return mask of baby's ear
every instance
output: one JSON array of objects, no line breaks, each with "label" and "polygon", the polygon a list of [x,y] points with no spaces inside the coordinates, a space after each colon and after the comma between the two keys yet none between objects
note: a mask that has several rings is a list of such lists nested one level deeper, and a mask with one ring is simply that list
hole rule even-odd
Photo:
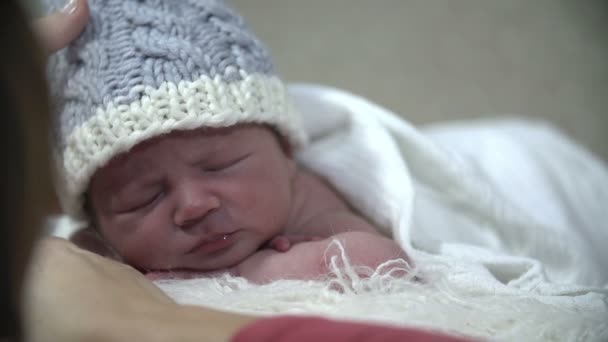
[{"label": "baby's ear", "polygon": [[288,156],[287,161],[288,174],[289,174],[291,180],[293,180],[295,178],[297,171],[297,164],[295,158],[292,157],[294,156]]},{"label": "baby's ear", "polygon": [[294,159],[294,153],[292,145],[290,143],[287,138],[286,138],[280,134],[275,132],[275,135],[281,148],[281,149],[289,159]]},{"label": "baby's ear", "polygon": [[281,136],[278,136],[279,143],[286,157],[286,160],[289,174],[292,179],[295,175],[297,170],[297,164],[296,162],[294,153],[293,148],[286,138]]},{"label": "baby's ear", "polygon": [[271,131],[275,137],[278,143],[280,148],[285,155],[289,174],[291,179],[294,179],[297,169],[297,164],[295,160],[294,150],[291,144],[286,137],[281,134],[274,128],[270,127]]}]

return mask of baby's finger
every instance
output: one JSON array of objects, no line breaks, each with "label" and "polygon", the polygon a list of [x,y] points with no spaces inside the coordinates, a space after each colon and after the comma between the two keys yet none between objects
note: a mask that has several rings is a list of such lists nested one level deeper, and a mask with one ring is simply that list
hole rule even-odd
[{"label": "baby's finger", "polygon": [[289,250],[291,246],[291,244],[290,240],[287,236],[282,235],[278,236],[277,236],[268,242],[267,245],[268,248],[273,249],[279,252],[285,252]]}]

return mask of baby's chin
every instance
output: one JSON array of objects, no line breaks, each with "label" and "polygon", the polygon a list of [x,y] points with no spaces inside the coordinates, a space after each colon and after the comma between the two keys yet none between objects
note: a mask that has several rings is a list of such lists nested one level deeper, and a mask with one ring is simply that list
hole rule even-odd
[{"label": "baby's chin", "polygon": [[145,272],[144,274],[146,278],[152,281],[163,280],[180,280],[195,279],[199,278],[214,277],[226,273],[233,273],[230,268],[225,269],[210,271],[188,270],[179,270],[181,269],[171,270],[155,271]]},{"label": "baby's chin", "polygon": [[213,255],[205,255],[201,256],[193,255],[182,258],[182,260],[175,260],[171,267],[167,267],[166,263],[160,267],[155,267],[151,264],[146,267],[137,267],[147,278],[152,280],[169,279],[189,279],[213,276],[228,272],[233,273],[232,268],[246,259],[260,248],[260,244],[254,241],[238,240],[231,246],[220,253]]},{"label": "baby's chin", "polygon": [[170,267],[165,266],[163,267],[135,267],[149,279],[153,280],[166,279],[191,279],[211,276],[229,272],[234,268],[232,267],[240,262],[240,257],[239,259],[212,263],[208,260],[205,262],[198,264],[190,262],[182,263],[177,262]]}]

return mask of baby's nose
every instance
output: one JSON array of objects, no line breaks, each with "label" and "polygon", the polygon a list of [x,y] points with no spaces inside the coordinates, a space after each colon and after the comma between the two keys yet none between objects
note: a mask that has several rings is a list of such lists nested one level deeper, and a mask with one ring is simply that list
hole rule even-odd
[{"label": "baby's nose", "polygon": [[180,190],[178,202],[174,214],[174,223],[179,227],[183,229],[187,229],[194,226],[198,223],[210,213],[220,207],[220,201],[218,197],[212,193],[199,186],[198,187],[190,185],[191,186],[186,186]]}]

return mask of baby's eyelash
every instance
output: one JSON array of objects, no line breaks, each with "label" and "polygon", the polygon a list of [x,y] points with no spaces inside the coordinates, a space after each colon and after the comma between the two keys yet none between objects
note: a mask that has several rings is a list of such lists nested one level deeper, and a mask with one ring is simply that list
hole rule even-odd
[{"label": "baby's eyelash", "polygon": [[129,213],[137,211],[145,208],[157,201],[158,199],[162,194],[162,192],[158,192],[153,196],[144,200],[136,202],[138,203],[133,205],[132,205],[127,208],[123,210],[120,210],[119,213]]}]

